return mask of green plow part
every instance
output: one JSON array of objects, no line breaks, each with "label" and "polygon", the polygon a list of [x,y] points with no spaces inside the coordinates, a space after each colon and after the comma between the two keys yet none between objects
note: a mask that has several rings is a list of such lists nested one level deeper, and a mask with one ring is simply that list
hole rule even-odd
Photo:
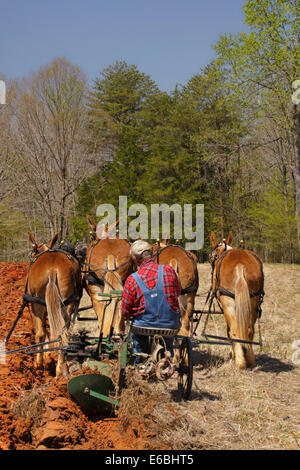
[{"label": "green plow part", "polygon": [[89,410],[98,411],[104,411],[114,406],[120,407],[121,402],[109,396],[111,394],[115,392],[115,388],[112,379],[106,375],[94,374],[85,374],[71,379],[68,383],[68,390],[72,397],[83,407]]},{"label": "green plow part", "polygon": [[[70,394],[83,408],[97,412],[108,410],[114,407],[121,407],[121,402],[115,396],[119,390],[123,388],[125,377],[125,370],[127,362],[127,358],[128,346],[127,341],[118,342],[110,336],[107,338],[101,338],[101,343],[98,344],[101,346],[101,353],[106,355],[106,357],[118,357],[119,365],[118,377],[115,384],[112,378],[113,369],[111,364],[96,359],[88,361],[88,366],[93,370],[97,369],[97,373],[84,374],[70,379],[67,385],[68,390]],[[104,302],[106,302],[105,309],[108,306],[107,302],[111,302],[113,298],[121,298],[123,290],[115,290],[108,293],[102,293],[98,296],[105,297]]]},{"label": "green plow part", "polygon": [[108,293],[102,293],[102,292],[98,294],[101,297],[105,297],[112,298],[113,296],[122,297],[122,291],[117,290],[113,290]]},{"label": "green plow part", "polygon": [[113,397],[116,392],[116,386],[119,390],[123,388],[125,377],[125,371],[127,360],[127,350],[128,346],[127,342],[122,342],[119,353],[120,355],[120,365],[118,383],[115,385],[112,378],[112,374],[113,370],[111,364],[96,360],[89,360],[87,364],[90,369],[97,370],[101,374],[95,373],[87,374],[71,378],[67,386],[70,394],[83,408],[99,412],[107,410],[113,407],[121,407],[121,402]]}]

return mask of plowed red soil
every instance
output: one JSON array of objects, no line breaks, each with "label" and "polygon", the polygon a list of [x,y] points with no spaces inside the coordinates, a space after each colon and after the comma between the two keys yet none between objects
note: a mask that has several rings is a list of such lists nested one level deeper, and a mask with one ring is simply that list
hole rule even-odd
[{"label": "plowed red soil", "polygon": [[[146,442],[136,428],[134,432],[129,429],[126,434],[121,431],[119,418],[87,416],[77,403],[73,401],[67,390],[67,380],[56,380],[53,373],[45,370],[38,370],[34,368],[33,357],[23,352],[19,352],[0,358],[0,449],[5,450],[65,449],[72,450],[120,450],[145,449]],[[0,265],[0,341],[4,340],[16,317],[22,302],[28,263],[2,263]],[[26,307],[7,345],[6,350],[11,350],[35,343],[30,313]]]}]

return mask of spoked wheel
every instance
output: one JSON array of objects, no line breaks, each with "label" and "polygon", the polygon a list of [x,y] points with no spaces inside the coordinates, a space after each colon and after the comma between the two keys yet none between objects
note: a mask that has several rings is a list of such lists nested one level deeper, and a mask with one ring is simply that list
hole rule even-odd
[{"label": "spoked wheel", "polygon": [[179,341],[179,356],[178,379],[178,401],[189,398],[191,393],[193,377],[192,345],[189,337],[182,337]]}]

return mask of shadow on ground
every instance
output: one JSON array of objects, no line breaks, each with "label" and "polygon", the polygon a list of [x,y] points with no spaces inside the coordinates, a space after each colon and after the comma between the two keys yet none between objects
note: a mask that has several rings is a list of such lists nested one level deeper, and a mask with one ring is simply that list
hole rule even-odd
[{"label": "shadow on ground", "polygon": [[289,363],[284,362],[276,358],[268,356],[267,354],[256,355],[256,364],[260,371],[267,372],[277,373],[278,374],[284,372],[288,372],[294,369],[296,367]]},{"label": "shadow on ground", "polygon": [[193,362],[194,368],[207,369],[213,367],[220,367],[228,360],[229,360],[229,356],[228,354],[228,359],[225,358],[224,357],[206,350],[193,350]]}]

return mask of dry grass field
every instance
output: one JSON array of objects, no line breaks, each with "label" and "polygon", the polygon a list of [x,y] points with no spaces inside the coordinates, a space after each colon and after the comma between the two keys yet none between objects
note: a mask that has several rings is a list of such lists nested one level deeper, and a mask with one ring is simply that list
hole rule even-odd
[{"label": "dry grass field", "polygon": [[[291,346],[295,340],[300,340],[300,324],[299,320],[300,300],[300,266],[293,265],[269,264],[264,266],[265,280],[265,298],[262,306],[261,331],[263,343],[262,349],[254,345],[257,363],[253,370],[237,371],[229,358],[229,346],[215,346],[199,345],[194,351],[194,378],[192,395],[189,401],[178,403],[168,400],[167,395],[171,393],[169,381],[167,387],[162,384],[149,386],[142,384],[144,398],[138,405],[133,393],[131,402],[130,387],[126,392],[126,406],[123,412],[123,422],[125,429],[133,421],[127,417],[131,414],[135,416],[135,421],[146,422],[149,436],[149,448],[154,449],[164,445],[166,449],[245,450],[295,450],[300,448],[300,380],[299,365],[295,364],[295,349]],[[199,266],[200,284],[196,307],[201,308],[205,302],[205,296],[210,284],[210,264],[203,264]],[[208,321],[207,332],[218,335],[227,336],[223,316],[216,315]],[[203,324],[203,318],[197,331],[200,339]],[[257,326],[254,340],[258,340]],[[149,406],[152,397],[152,407]]]},{"label": "dry grass field", "polygon": [[[33,368],[33,358],[23,353],[10,356],[0,364],[0,449],[13,450],[57,449],[78,450],[136,450],[300,450],[300,402],[299,398],[300,384],[300,348],[296,351],[291,345],[300,338],[299,308],[300,304],[300,266],[290,265],[264,265],[265,279],[265,297],[262,307],[261,330],[263,347],[255,346],[257,365],[253,370],[238,371],[229,358],[229,346],[200,344],[193,349],[194,373],[193,386],[190,400],[178,402],[174,399],[177,386],[176,374],[166,382],[158,383],[144,380],[128,367],[126,378],[127,383],[122,393],[122,405],[118,417],[89,417],[67,392],[67,379],[56,381],[50,371],[39,371]],[[0,337],[4,338],[16,315],[25,283],[26,264],[3,263],[0,267],[0,317]],[[33,339],[29,312],[25,312],[11,338],[10,349],[32,344]],[[203,308],[207,292],[210,286],[210,264],[199,264],[199,274],[200,282],[196,308]],[[206,332],[222,336],[227,336],[223,315],[216,315],[209,319]],[[79,328],[97,329],[94,322],[80,322]],[[197,331],[199,340],[204,324],[203,317]],[[81,306],[90,304],[89,297],[84,295]],[[94,313],[87,310],[84,315],[89,316]],[[256,329],[255,341],[259,337]]]}]

